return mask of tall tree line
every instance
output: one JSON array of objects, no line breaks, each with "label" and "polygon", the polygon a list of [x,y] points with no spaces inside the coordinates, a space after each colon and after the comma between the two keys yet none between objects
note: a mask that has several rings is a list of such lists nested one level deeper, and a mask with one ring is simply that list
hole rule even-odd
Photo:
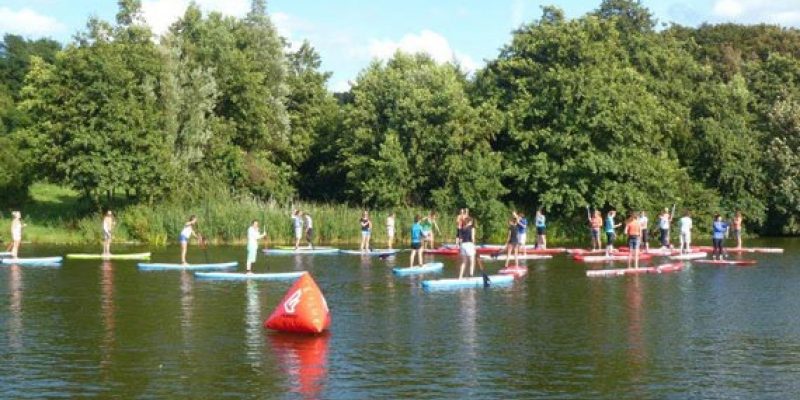
[{"label": "tall tree line", "polygon": [[0,200],[7,205],[24,203],[27,184],[42,179],[77,188],[90,203],[101,204],[119,196],[145,203],[195,198],[201,190],[219,190],[281,201],[299,197],[309,200],[344,202],[363,207],[422,207],[448,211],[468,206],[484,221],[500,222],[507,208],[541,209],[576,219],[586,207],[653,210],[675,203],[702,213],[743,211],[751,228],[774,234],[800,234],[800,31],[776,26],[702,25],[697,28],[672,25],[656,31],[657,20],[635,0],[604,0],[593,13],[569,20],[558,7],[544,7],[541,17],[516,29],[494,60],[472,74],[422,55],[398,53],[389,61],[375,61],[362,70],[347,93],[331,94],[326,88],[330,74],[321,70],[321,58],[309,42],[293,47],[274,30],[265,1],[253,1],[249,15],[239,18],[204,12],[193,3],[167,33],[156,38],[143,19],[139,0],[121,0],[115,22],[92,19],[66,48],[48,39],[29,40],[6,34],[0,50]]}]

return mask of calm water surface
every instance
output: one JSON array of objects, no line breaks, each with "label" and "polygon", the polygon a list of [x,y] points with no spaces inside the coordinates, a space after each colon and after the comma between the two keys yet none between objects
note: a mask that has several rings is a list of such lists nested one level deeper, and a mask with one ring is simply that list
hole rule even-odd
[{"label": "calm water surface", "polygon": [[[786,247],[786,254],[746,256],[760,260],[758,266],[717,268],[697,265],[678,273],[632,277],[586,278],[586,267],[560,255],[549,261],[528,262],[530,273],[509,288],[473,289],[429,293],[421,290],[419,277],[396,278],[390,270],[397,263],[407,265],[408,252],[387,260],[349,256],[260,256],[258,271],[309,270],[325,294],[334,318],[330,334],[319,337],[292,336],[265,331],[262,325],[291,283],[198,281],[188,272],[138,272],[134,261],[66,261],[61,268],[0,266],[0,398],[88,397],[157,398],[509,398],[628,398],[632,399],[695,398],[797,398],[800,388],[800,240],[772,240],[757,244]],[[244,260],[244,248],[210,248],[207,256],[211,261]],[[91,249],[27,246],[24,254],[44,256]],[[154,251],[153,261],[175,261],[176,247]],[[446,264],[442,277],[457,276],[456,260],[439,256]],[[193,261],[204,262],[206,254],[193,247]],[[117,252],[143,250],[139,248],[117,248]]]}]

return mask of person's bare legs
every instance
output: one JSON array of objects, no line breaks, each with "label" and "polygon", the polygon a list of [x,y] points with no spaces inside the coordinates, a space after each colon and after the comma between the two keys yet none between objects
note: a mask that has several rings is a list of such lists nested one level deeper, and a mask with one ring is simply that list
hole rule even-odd
[{"label": "person's bare legs", "polygon": [[186,259],[188,245],[188,241],[185,241],[181,242],[181,264],[185,265],[187,264]]}]

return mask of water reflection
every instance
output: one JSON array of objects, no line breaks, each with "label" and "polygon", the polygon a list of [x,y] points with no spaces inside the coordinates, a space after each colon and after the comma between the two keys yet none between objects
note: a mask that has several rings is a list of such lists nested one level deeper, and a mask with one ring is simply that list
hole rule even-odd
[{"label": "water reflection", "polygon": [[181,273],[181,324],[184,347],[187,354],[191,352],[189,344],[192,328],[193,304],[194,299],[193,290],[194,279],[191,272],[184,270]]},{"label": "water reflection", "polygon": [[260,298],[259,294],[258,285],[254,280],[247,281],[246,292],[246,325],[245,329],[246,337],[246,358],[253,368],[257,368],[261,366],[261,353],[264,345]]},{"label": "water reflection", "polygon": [[23,330],[22,315],[22,302],[23,296],[21,267],[13,264],[9,269],[9,282],[10,302],[9,307],[10,317],[8,320],[8,344],[13,353],[23,350],[23,345],[22,334]]},{"label": "water reflection", "polygon": [[291,387],[291,392],[299,394],[307,399],[314,399],[319,398],[327,379],[327,364],[328,342],[331,334],[326,333],[319,335],[312,336],[272,333],[267,335],[270,345],[278,360],[282,370],[289,380]]},{"label": "water reflection", "polygon": [[463,369],[471,376],[477,375],[479,371],[477,370],[475,362],[478,357],[478,337],[476,325],[476,306],[477,308],[476,293],[479,290],[463,290],[459,292],[460,311],[460,321],[463,347],[459,352],[465,356],[462,365]]},{"label": "water reflection", "polygon": [[647,358],[646,350],[644,346],[643,329],[643,304],[642,283],[639,276],[633,276],[626,284],[626,299],[628,319],[627,331],[628,345],[628,352],[630,365],[634,367],[635,376],[639,376]]},{"label": "water reflection", "polygon": [[108,261],[104,261],[101,267],[101,277],[100,281],[101,291],[101,313],[103,322],[104,332],[101,345],[101,358],[100,367],[106,372],[112,363],[111,360],[115,345],[115,333],[116,323],[115,318],[116,310],[114,298],[114,272],[113,265]]}]

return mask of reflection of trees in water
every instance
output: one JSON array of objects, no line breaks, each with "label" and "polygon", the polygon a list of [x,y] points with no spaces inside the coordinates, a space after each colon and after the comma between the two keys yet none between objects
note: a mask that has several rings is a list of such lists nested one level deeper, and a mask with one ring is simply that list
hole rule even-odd
[{"label": "reflection of trees in water", "polygon": [[331,334],[327,333],[312,336],[281,333],[274,333],[267,335],[272,349],[283,372],[287,377],[291,386],[291,391],[299,394],[306,398],[321,398],[320,394],[324,388],[327,378],[327,362],[328,342]]}]

